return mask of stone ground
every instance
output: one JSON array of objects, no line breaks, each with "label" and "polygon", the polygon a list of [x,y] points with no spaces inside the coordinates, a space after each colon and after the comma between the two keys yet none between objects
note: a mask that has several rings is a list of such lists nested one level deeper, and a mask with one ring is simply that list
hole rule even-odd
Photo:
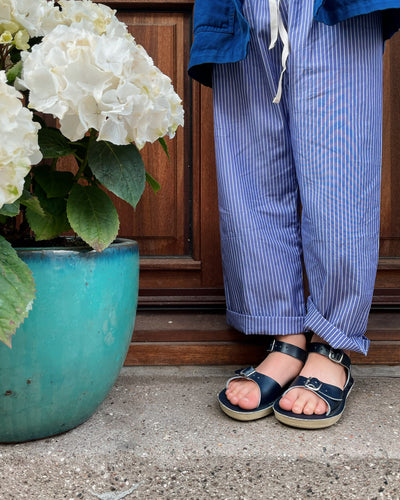
[{"label": "stone ground", "polygon": [[228,418],[219,409],[215,396],[232,372],[232,367],[125,367],[107,399],[89,420],[70,432],[51,438],[25,443],[0,446],[0,500],[99,499],[103,500],[136,499],[219,499],[223,500],[292,499],[400,499],[400,367],[355,367],[356,384],[345,414],[337,425],[329,429],[314,431],[304,431],[283,426],[272,417],[250,423],[240,423]]}]

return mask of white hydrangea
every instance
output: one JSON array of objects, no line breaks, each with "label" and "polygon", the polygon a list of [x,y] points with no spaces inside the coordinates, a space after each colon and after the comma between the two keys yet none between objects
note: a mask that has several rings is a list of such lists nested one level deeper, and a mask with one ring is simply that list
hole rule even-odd
[{"label": "white hydrangea", "polygon": [[40,125],[32,121],[32,114],[27,108],[22,105],[20,93],[6,83],[6,76],[4,71],[0,71],[0,128],[1,132],[0,153],[0,208],[5,204],[12,203],[18,199],[21,195],[24,183],[24,179],[30,170],[32,164],[35,164],[41,160],[42,156],[39,149],[37,133]]},{"label": "white hydrangea", "polygon": [[[0,27],[9,25],[11,21],[15,26],[14,32],[24,28],[31,37],[43,36],[60,23],[62,18],[60,10],[54,5],[54,1],[46,0],[1,0],[0,5]],[[4,29],[10,29],[5,27]]]},{"label": "white hydrangea", "polygon": [[123,36],[128,33],[126,25],[118,20],[116,16],[116,11],[105,5],[92,3],[90,0],[60,0],[59,3],[62,8],[62,24],[71,25],[77,25],[82,29],[95,32],[100,35],[107,33],[107,34],[117,36]]},{"label": "white hydrangea", "polygon": [[30,106],[38,111],[51,114],[60,119],[61,132],[72,141],[80,140],[91,127],[98,131],[98,140],[106,140],[119,145],[127,144],[133,142],[140,148],[147,142],[152,142],[167,134],[172,138],[178,126],[183,124],[183,110],[180,98],[174,91],[170,79],[155,67],[152,60],[141,46],[137,45],[131,36],[118,37],[109,35],[101,35],[73,26],[60,25],[43,38],[42,42],[32,48],[32,52],[22,53],[23,63],[22,83],[30,92]]}]

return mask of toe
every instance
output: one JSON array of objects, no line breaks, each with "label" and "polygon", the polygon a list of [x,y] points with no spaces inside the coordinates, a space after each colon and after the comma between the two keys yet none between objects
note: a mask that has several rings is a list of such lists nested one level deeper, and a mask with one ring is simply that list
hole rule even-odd
[{"label": "toe", "polygon": [[239,401],[239,400],[243,398],[245,393],[244,393],[243,389],[241,389],[239,385],[235,387],[229,387],[226,391],[226,395],[228,399],[232,404],[237,405]]},{"label": "toe", "polygon": [[309,391],[298,389],[293,389],[280,399],[279,405],[283,410],[292,412],[298,414],[312,415],[313,414],[321,415],[327,412],[327,404],[320,398]]},{"label": "toe", "polygon": [[[232,381],[227,388],[225,393],[227,397],[231,404],[238,406],[244,409],[249,410],[256,408],[258,406],[260,395],[258,386],[254,382],[250,381]],[[236,382],[235,384],[232,382]]]},{"label": "toe", "polygon": [[322,415],[326,413],[328,409],[327,405],[323,400],[319,398],[319,400],[317,404],[314,412],[318,415]]},{"label": "toe", "polygon": [[237,406],[238,406],[243,409],[248,410],[252,410],[256,408],[257,406],[257,404],[254,399],[246,398],[248,397],[243,397],[237,402]]},{"label": "toe", "polygon": [[230,382],[226,390],[226,394],[228,398],[238,397],[242,391],[243,389],[243,383],[241,384],[237,382],[239,381],[234,381]]},{"label": "toe", "polygon": [[320,415],[326,413],[327,409],[326,403],[317,395],[309,392],[304,395],[305,403],[303,409],[303,413],[306,415],[310,415],[315,414]]},{"label": "toe", "polygon": [[297,399],[297,392],[296,390],[292,390],[285,394],[279,401],[279,405],[283,410],[288,411],[292,411],[293,406],[295,402]]},{"label": "toe", "polygon": [[232,396],[228,396],[229,401],[233,404],[233,405],[238,406],[243,409],[250,410],[255,409],[258,405],[258,398],[257,394],[249,393],[245,393],[241,394]]},{"label": "toe", "polygon": [[234,381],[229,382],[228,386],[226,390],[227,394],[228,392],[233,393],[238,390],[239,387],[240,389],[240,383],[236,380],[232,380]]},{"label": "toe", "polygon": [[302,411],[300,412],[306,415],[312,415],[314,412],[314,404],[313,406],[312,402],[307,402],[304,407]]},{"label": "toe", "polygon": [[297,414],[301,414],[304,413],[304,410],[307,406],[308,408],[312,408],[312,404],[308,395],[306,394],[302,394],[301,391],[298,397],[294,403],[293,402],[292,412]]}]

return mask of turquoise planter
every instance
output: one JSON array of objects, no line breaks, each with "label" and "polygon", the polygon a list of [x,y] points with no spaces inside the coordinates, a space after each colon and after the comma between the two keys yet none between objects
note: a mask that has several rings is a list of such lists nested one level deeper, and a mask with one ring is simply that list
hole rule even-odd
[{"label": "turquoise planter", "polygon": [[19,442],[51,436],[71,429],[88,419],[103,401],[116,380],[125,359],[134,327],[138,293],[139,256],[136,242],[128,240],[120,240],[101,253],[81,248],[21,249],[19,254],[32,270],[37,288],[37,296],[28,317],[18,329],[12,340],[13,346],[11,350],[4,345],[0,344],[0,442]]}]

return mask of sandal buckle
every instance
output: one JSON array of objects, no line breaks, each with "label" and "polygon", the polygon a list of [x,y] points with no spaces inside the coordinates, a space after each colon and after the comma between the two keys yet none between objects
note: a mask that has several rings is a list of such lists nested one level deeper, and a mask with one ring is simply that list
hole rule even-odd
[{"label": "sandal buckle", "polygon": [[304,388],[305,387],[313,391],[317,391],[321,389],[322,385],[322,381],[321,383],[318,379],[311,377],[309,377],[304,384]]},{"label": "sandal buckle", "polygon": [[274,351],[276,342],[275,337],[270,343],[268,347],[267,352],[272,352]]},{"label": "sandal buckle", "polygon": [[329,359],[334,362],[339,364],[342,362],[344,355],[344,353],[340,350],[330,349],[328,356]]},{"label": "sandal buckle", "polygon": [[238,373],[239,375],[245,378],[247,378],[249,377],[257,371],[252,367],[248,367],[250,368],[243,369]]}]

